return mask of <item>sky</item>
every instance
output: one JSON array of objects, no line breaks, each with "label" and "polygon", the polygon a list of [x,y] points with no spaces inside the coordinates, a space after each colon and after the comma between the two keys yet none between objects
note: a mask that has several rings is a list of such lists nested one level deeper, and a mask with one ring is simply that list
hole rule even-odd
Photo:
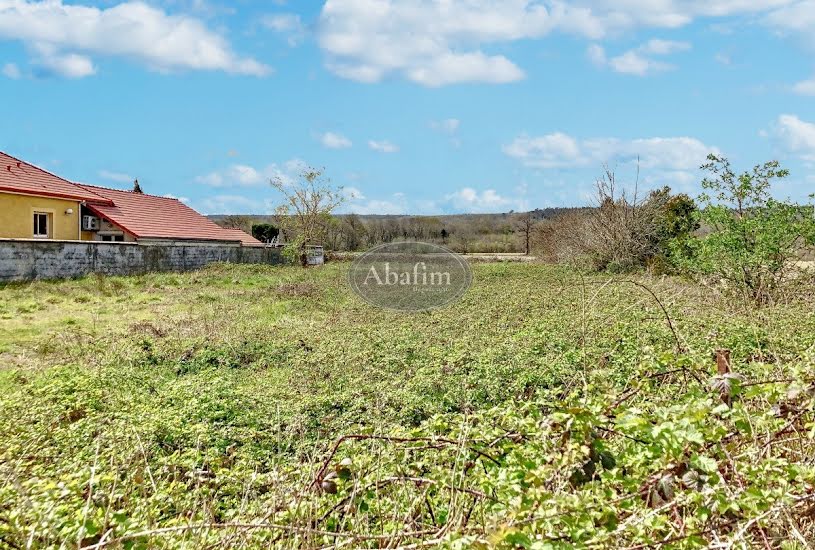
[{"label": "sky", "polygon": [[644,189],[665,185],[694,196],[700,192],[701,166],[709,152],[725,155],[739,171],[775,158],[792,172],[774,193],[800,201],[815,191],[815,0],[247,0],[63,1],[0,0],[0,150],[78,182],[128,189],[136,177],[146,193],[174,196],[205,214],[271,213],[280,198],[268,183],[271,177],[293,182],[305,165],[323,169],[333,185],[343,187],[345,213],[426,214],[514,211],[588,204],[595,181],[608,166],[622,185]]}]

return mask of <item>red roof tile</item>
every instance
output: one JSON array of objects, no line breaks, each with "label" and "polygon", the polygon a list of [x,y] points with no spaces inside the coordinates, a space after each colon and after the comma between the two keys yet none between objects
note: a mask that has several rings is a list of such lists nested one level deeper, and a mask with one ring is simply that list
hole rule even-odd
[{"label": "red roof tile", "polygon": [[245,237],[236,235],[224,229],[176,199],[80,184],[87,192],[100,195],[112,201],[113,205],[87,204],[90,209],[138,238],[155,238],[185,240],[215,240],[237,242],[243,242],[245,238],[255,240],[244,233]]},{"label": "red roof tile", "polygon": [[262,242],[240,229],[228,229],[224,228],[222,231],[226,232],[236,239],[239,239],[244,246],[265,246]]},{"label": "red roof tile", "polygon": [[110,200],[100,196],[92,191],[70,182],[33,165],[20,160],[0,151],[0,191],[83,201],[91,201],[110,205]]}]

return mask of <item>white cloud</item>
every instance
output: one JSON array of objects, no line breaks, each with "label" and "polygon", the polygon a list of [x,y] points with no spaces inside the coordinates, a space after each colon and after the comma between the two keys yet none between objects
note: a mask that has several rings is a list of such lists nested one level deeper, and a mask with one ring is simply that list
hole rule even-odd
[{"label": "white cloud", "polygon": [[430,127],[436,131],[450,136],[449,140],[452,145],[457,148],[461,146],[461,141],[457,134],[461,123],[460,119],[452,118],[430,121]]},{"label": "white cloud", "polygon": [[619,73],[643,76],[656,72],[661,72],[675,68],[667,63],[653,59],[651,56],[668,55],[690,49],[691,45],[686,42],[682,42],[653,39],[636,48],[614,57],[607,57],[605,50],[597,44],[590,45],[587,50],[587,56],[597,66],[606,66]]},{"label": "white cloud", "polygon": [[[745,14],[767,14],[794,4],[798,0],[712,0],[707,2],[679,0],[576,0],[567,3],[559,0],[326,0],[318,21],[318,41],[326,56],[327,68],[339,76],[363,82],[377,82],[387,77],[400,77],[426,86],[438,86],[462,82],[508,83],[524,77],[524,71],[506,56],[490,53],[489,48],[521,40],[540,39],[554,32],[558,32],[598,40],[640,28],[669,29],[681,27],[700,17],[721,17]],[[646,45],[646,50],[633,53],[616,62],[619,69],[642,71],[643,57],[675,53],[674,44],[668,41],[654,41]],[[799,19],[813,19],[815,0],[801,0]],[[647,70],[655,70],[660,64],[651,60]],[[777,18],[783,22],[792,17],[779,14]]]},{"label": "white cloud", "polygon": [[271,205],[267,202],[261,201],[248,197],[240,195],[215,195],[217,196],[208,197],[196,202],[195,209],[203,214],[209,215],[214,214],[260,214],[271,211]]},{"label": "white cloud", "polygon": [[96,73],[96,69],[91,59],[86,56],[72,53],[70,54],[51,54],[41,57],[36,63],[41,74],[59,76],[76,79],[90,76]]},{"label": "white cloud", "polygon": [[91,55],[133,59],[157,71],[190,70],[218,70],[236,74],[263,76],[271,73],[269,67],[253,59],[236,55],[225,38],[209,29],[198,19],[184,15],[169,15],[160,9],[139,1],[124,2],[105,9],[85,5],[65,4],[60,0],[28,1],[24,0],[0,0],[0,39],[21,41],[34,51],[36,63],[59,74],[71,77],[86,76],[94,72]]},{"label": "white cloud", "polygon": [[263,178],[260,173],[252,166],[235,164],[224,171],[217,172],[213,172],[204,176],[200,176],[195,180],[201,183],[214,187],[251,186],[257,185],[263,182]]},{"label": "white cloud", "polygon": [[546,168],[583,164],[587,162],[584,157],[577,140],[563,133],[558,132],[538,137],[520,136],[504,147],[503,152],[509,156],[522,161],[525,165]]},{"label": "white cloud", "polygon": [[766,19],[766,23],[782,34],[794,34],[802,39],[805,43],[811,47],[815,47],[815,36],[813,33],[815,30],[815,0],[801,0],[792,2],[778,2],[781,6],[777,9],[770,12]]},{"label": "white cloud", "polygon": [[393,215],[406,214],[407,210],[405,205],[403,199],[395,194],[393,200],[384,200],[374,199],[359,203],[350,203],[344,206],[343,210],[348,213],[354,213],[363,215],[368,214]]},{"label": "white cloud", "polygon": [[640,76],[644,76],[650,73],[666,71],[672,69],[672,65],[645,57],[637,52],[633,51],[629,51],[621,55],[614,57],[609,60],[609,65],[615,72]]},{"label": "white cloud", "polygon": [[591,62],[598,66],[605,66],[608,62],[607,56],[603,47],[597,44],[591,44],[587,47],[586,54]]},{"label": "white cloud", "polygon": [[714,59],[716,62],[722,65],[729,66],[733,64],[733,58],[728,54],[723,52],[719,52],[715,54]]},{"label": "white cloud", "polygon": [[297,158],[293,158],[283,163],[282,172],[292,177],[298,176],[310,167],[308,163],[301,159]]},{"label": "white cloud", "polygon": [[225,169],[211,172],[205,175],[196,177],[195,182],[208,186],[218,188],[237,187],[251,187],[265,184],[274,179],[279,179],[286,183],[290,183],[302,170],[305,166],[304,162],[298,159],[292,159],[284,163],[282,167],[275,164],[270,164],[264,168],[260,169],[248,165],[234,164]]},{"label": "white cloud", "polygon": [[327,0],[320,15],[318,36],[320,46],[328,55],[327,68],[339,76],[363,82],[377,82],[388,76],[398,76],[426,86],[440,86],[464,82],[481,82],[500,83],[516,81],[524,77],[524,72],[505,56],[485,53],[478,44],[520,39],[530,34],[543,35],[549,15],[543,6],[526,6],[529,2],[512,1],[493,6],[482,0],[467,0],[459,2],[416,0],[361,0],[357,1]]},{"label": "white cloud", "polygon": [[341,207],[341,212],[346,213],[392,215],[404,214],[408,212],[408,204],[405,195],[399,192],[393,194],[389,197],[385,199],[368,199],[358,188],[347,186],[343,188],[343,194],[346,201]]},{"label": "white cloud", "polygon": [[299,45],[305,38],[307,34],[307,30],[299,15],[286,13],[287,14],[276,14],[264,16],[261,20],[261,24],[267,28],[275,32],[284,36],[291,47]]},{"label": "white cloud", "polygon": [[135,178],[128,174],[113,171],[105,170],[100,170],[98,173],[99,177],[106,180],[113,181],[119,183],[132,183]]},{"label": "white cloud", "polygon": [[364,194],[357,188],[352,186],[346,186],[342,188],[342,193],[345,200],[349,201],[364,200],[365,198]]},{"label": "white cloud", "polygon": [[369,148],[375,151],[383,153],[394,153],[399,151],[399,147],[392,143],[386,140],[381,141],[370,140],[368,143]]},{"label": "white cloud", "polygon": [[452,135],[456,133],[460,126],[460,120],[453,118],[450,118],[437,121],[431,121],[430,126],[435,130]]},{"label": "white cloud", "polygon": [[522,210],[529,207],[525,199],[510,199],[502,196],[493,189],[487,189],[480,192],[470,187],[464,187],[451,194],[446,196],[445,200],[451,204],[456,210],[471,213],[475,213],[498,212],[512,209],[517,210]]},{"label": "white cloud", "polygon": [[2,74],[8,78],[13,79],[18,79],[22,76],[21,72],[19,68],[16,64],[12,63],[6,63],[2,69]]},{"label": "white cloud", "polygon": [[503,147],[504,153],[530,167],[545,168],[566,168],[617,162],[629,163],[638,161],[642,168],[680,171],[697,169],[704,161],[708,153],[719,151],[714,147],[709,146],[694,138],[686,137],[678,137],[664,138],[660,137],[629,140],[621,140],[613,138],[596,138],[580,140],[563,133],[554,133],[538,137],[522,135]]},{"label": "white cloud", "polygon": [[407,69],[406,75],[411,81],[430,87],[436,87],[465,82],[507,83],[520,80],[525,77],[524,72],[504,56],[488,56],[479,51],[477,52],[459,54],[450,52],[437,56],[422,65]]},{"label": "white cloud", "polygon": [[660,55],[669,55],[675,53],[689,50],[691,48],[691,44],[687,42],[675,41],[656,39],[652,39],[640,46],[639,51],[645,54]]},{"label": "white cloud", "polygon": [[811,79],[799,82],[794,85],[792,89],[795,93],[802,95],[815,96],[815,76]]},{"label": "white cloud", "polygon": [[804,121],[795,115],[783,114],[778,118],[774,128],[774,134],[790,152],[800,155],[805,160],[815,162],[815,124]]},{"label": "white cloud", "polygon": [[360,205],[354,205],[350,208],[349,212],[360,214],[370,214],[393,215],[405,214],[406,211],[403,205],[390,201],[376,200],[372,200]]},{"label": "white cloud", "polygon": [[182,197],[176,196],[172,194],[164,194],[163,197],[168,198],[175,199],[184,204],[186,204],[190,203],[190,199],[186,197]]},{"label": "white cloud", "polygon": [[332,149],[340,149],[352,147],[352,142],[344,136],[340,134],[332,132],[326,132],[320,136],[320,141],[324,147]]}]

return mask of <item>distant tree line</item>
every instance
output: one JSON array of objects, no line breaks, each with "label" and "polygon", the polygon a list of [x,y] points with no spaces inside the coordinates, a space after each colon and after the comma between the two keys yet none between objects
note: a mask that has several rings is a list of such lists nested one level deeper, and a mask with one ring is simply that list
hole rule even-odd
[{"label": "distant tree line", "polygon": [[[591,208],[553,208],[537,209],[527,212],[512,212],[493,214],[469,214],[424,216],[343,214],[327,216],[322,222],[321,233],[321,242],[329,251],[360,251],[380,244],[408,240],[430,242],[443,245],[459,252],[530,253],[534,251],[536,229],[541,222],[555,219],[564,215],[584,213]],[[225,227],[241,229],[267,243],[279,233],[282,224],[279,216],[230,215],[212,217],[216,222]],[[284,230],[284,240],[291,240],[294,235],[286,235]]]}]

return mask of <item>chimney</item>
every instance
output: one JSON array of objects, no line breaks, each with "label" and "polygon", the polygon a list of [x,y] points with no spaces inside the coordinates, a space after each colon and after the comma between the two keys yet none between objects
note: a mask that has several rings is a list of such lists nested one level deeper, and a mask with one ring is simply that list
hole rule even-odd
[{"label": "chimney", "polygon": [[137,179],[134,181],[133,192],[139,194],[143,194],[143,192],[139,184],[138,179]]}]

